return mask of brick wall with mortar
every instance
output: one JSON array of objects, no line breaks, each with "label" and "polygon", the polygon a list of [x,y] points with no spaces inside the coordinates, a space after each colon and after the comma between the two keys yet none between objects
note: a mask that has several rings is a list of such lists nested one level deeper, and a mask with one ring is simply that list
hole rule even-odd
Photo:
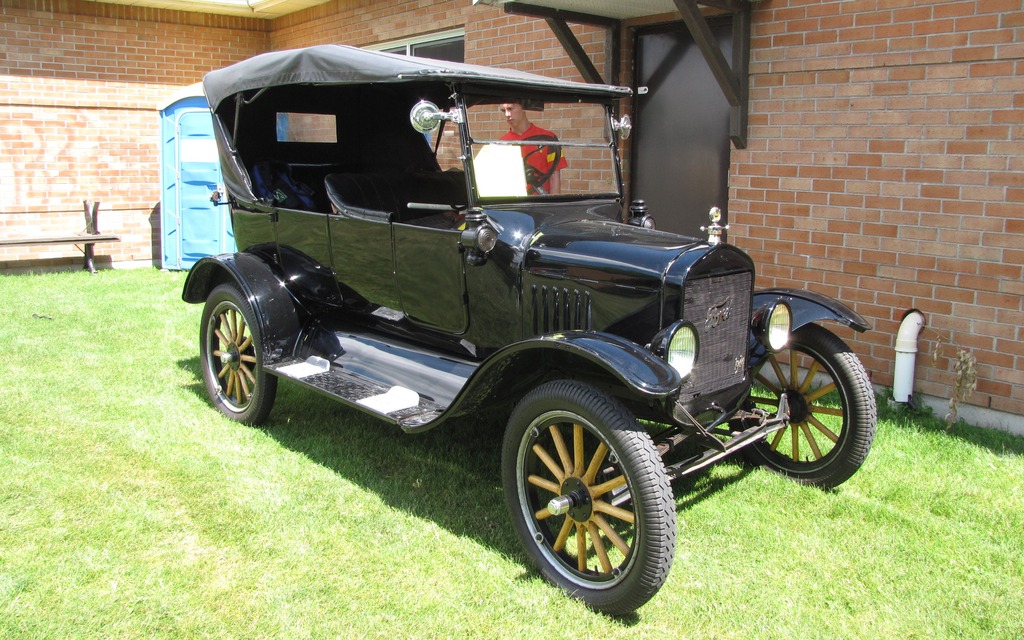
[{"label": "brick wall with mortar", "polygon": [[[76,233],[83,230],[82,199],[100,201],[99,230],[120,235],[122,242],[96,245],[97,264],[124,263],[160,264],[159,204],[160,200],[158,112],[162,102],[176,90],[200,80],[207,71],[264,51],[269,45],[269,25],[263,21],[68,0],[6,0],[0,8],[0,140],[4,151],[0,160],[0,234],[9,238]],[[69,245],[3,248],[0,252],[0,270],[15,271],[80,265],[82,253]]]},{"label": "brick wall with mortar", "polygon": [[977,357],[977,389],[969,403],[1019,415],[1024,414],[1024,75],[1024,2],[1018,0],[770,0],[756,5],[753,14],[749,143],[747,149],[733,151],[730,178],[731,241],[749,251],[759,266],[759,285],[806,287],[848,302],[874,325],[868,334],[845,333],[879,385],[892,385],[895,335],[904,311],[917,307],[927,318],[917,361],[914,390],[942,398],[950,397],[955,380],[953,365],[959,347]]}]

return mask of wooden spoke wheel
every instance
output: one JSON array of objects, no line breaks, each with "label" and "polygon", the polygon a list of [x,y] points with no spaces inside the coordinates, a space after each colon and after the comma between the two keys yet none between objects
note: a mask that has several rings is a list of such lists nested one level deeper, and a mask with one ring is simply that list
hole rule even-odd
[{"label": "wooden spoke wheel", "polygon": [[220,285],[212,291],[206,302],[201,323],[201,358],[205,383],[212,401],[222,413],[234,420],[257,425],[264,420],[272,407],[276,394],[276,379],[262,371],[262,346],[251,305],[233,285]]},{"label": "wooden spoke wheel", "polygon": [[647,433],[638,426],[634,417],[620,403],[591,386],[573,381],[556,381],[539,386],[521,401],[510,419],[504,442],[502,463],[505,493],[514,523],[532,563],[551,582],[595,608],[615,615],[632,611],[654,596],[667,577],[674,551],[676,529],[674,501],[664,467]]},{"label": "wooden spoke wheel", "polygon": [[743,450],[747,459],[808,484],[831,488],[847,480],[864,462],[873,441],[876,425],[875,399],[866,372],[857,357],[842,340],[824,328],[813,324],[802,327],[793,334],[789,348],[769,356],[756,375],[751,399],[754,404],[771,412],[777,409],[781,396],[786,397],[790,411],[790,424],[764,440]]}]

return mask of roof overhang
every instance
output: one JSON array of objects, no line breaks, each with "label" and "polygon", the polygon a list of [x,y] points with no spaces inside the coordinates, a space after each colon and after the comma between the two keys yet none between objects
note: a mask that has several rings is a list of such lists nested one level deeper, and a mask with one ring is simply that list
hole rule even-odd
[{"label": "roof overhang", "polygon": [[[618,31],[625,20],[664,16],[684,22],[731,107],[730,136],[736,148],[745,148],[747,126],[751,13],[751,0],[472,0],[474,4],[483,4],[503,8],[506,13],[537,17],[545,20],[580,73],[587,82],[604,83],[602,77],[569,27],[568,22],[597,25]],[[723,54],[707,22],[701,7],[723,11],[733,16],[733,46],[731,61]],[[611,56],[612,83],[618,84],[617,74],[619,62],[618,38],[613,38]]]},{"label": "roof overhang", "polygon": [[[554,12],[614,20],[629,20],[671,14],[678,16],[678,2],[674,0],[473,0],[473,4],[484,4],[505,9],[510,13],[527,13],[532,10],[536,15]],[[751,0],[698,0],[695,4],[719,9],[729,12],[734,12],[749,8]]]},{"label": "roof overhang", "polygon": [[330,0],[89,0],[95,2],[181,11],[266,19],[273,19],[325,3]]},{"label": "roof overhang", "polygon": [[672,0],[522,0],[474,0],[474,4],[485,4],[497,7],[506,7],[509,12],[517,12],[516,7],[529,7],[570,13],[580,15],[588,15],[618,20],[634,19],[675,12],[675,6]]}]

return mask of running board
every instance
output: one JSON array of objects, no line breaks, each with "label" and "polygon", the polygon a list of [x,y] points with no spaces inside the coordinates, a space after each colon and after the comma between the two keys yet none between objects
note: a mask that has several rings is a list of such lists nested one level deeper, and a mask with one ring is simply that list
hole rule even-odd
[{"label": "running board", "polygon": [[305,360],[295,358],[282,361],[264,367],[267,373],[292,381],[359,409],[409,429],[421,426],[441,416],[447,407],[439,404],[432,399],[404,386],[384,384],[338,366],[333,366],[325,359],[313,356]]}]

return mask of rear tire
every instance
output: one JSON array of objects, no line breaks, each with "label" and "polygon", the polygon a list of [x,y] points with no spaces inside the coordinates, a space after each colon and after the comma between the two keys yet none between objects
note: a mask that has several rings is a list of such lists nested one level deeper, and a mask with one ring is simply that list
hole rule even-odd
[{"label": "rear tire", "polygon": [[263,370],[263,348],[259,327],[252,307],[234,284],[223,284],[216,287],[207,298],[201,320],[200,357],[204,380],[210,398],[219,411],[232,420],[253,425],[264,423],[276,399],[277,379]]}]

